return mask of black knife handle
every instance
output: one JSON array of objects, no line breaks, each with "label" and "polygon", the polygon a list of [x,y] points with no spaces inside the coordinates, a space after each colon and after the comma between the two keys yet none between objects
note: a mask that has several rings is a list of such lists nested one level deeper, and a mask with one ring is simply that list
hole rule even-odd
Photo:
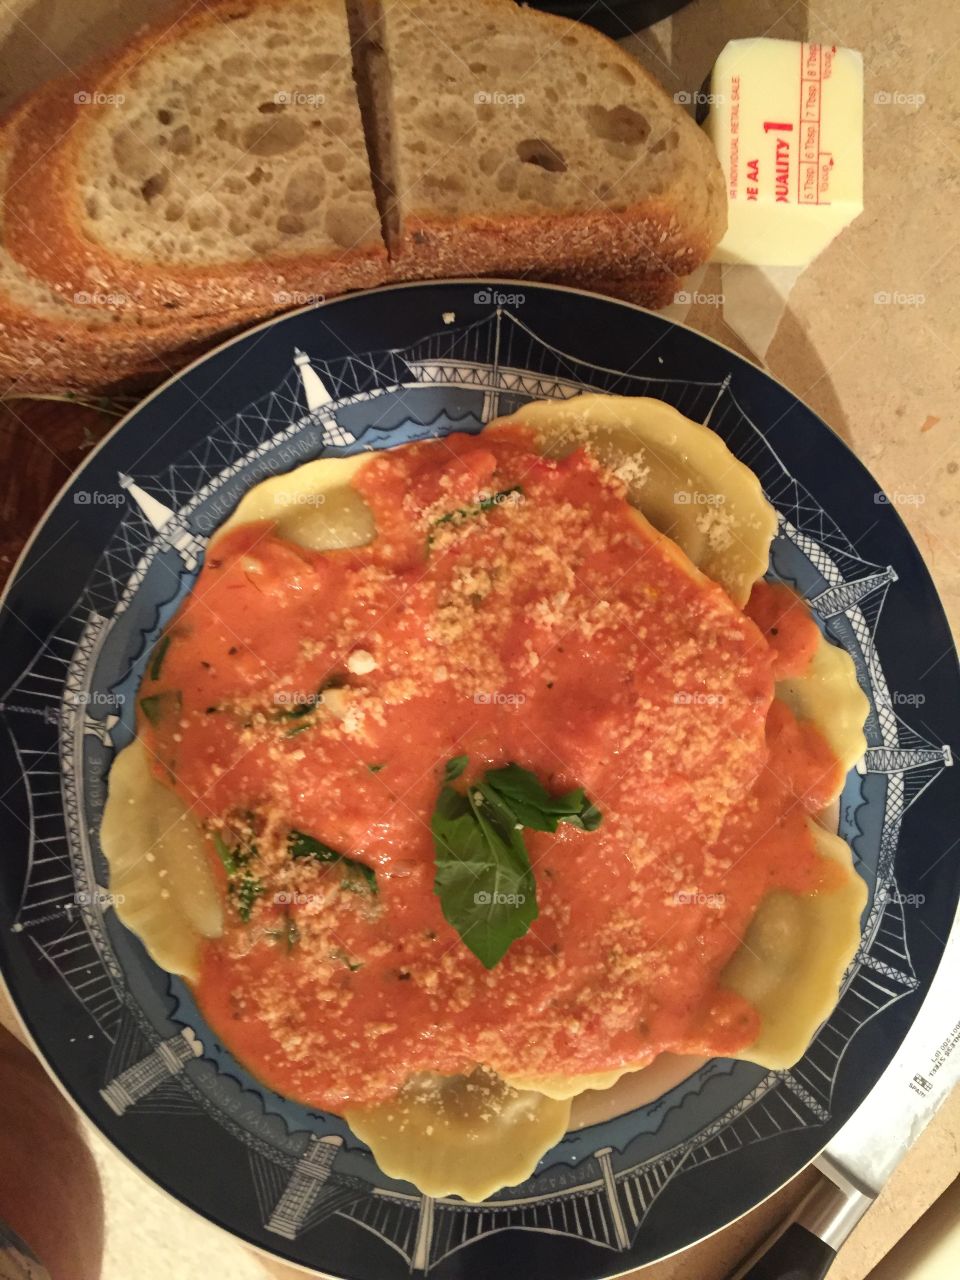
[{"label": "black knife handle", "polygon": [[798,1222],[792,1222],[742,1276],[742,1280],[823,1280],[836,1256],[835,1250]]},{"label": "black knife handle", "polygon": [[873,1202],[871,1196],[854,1186],[847,1176],[820,1177],[796,1208],[783,1228],[739,1266],[728,1280],[822,1280],[829,1270],[839,1249]]}]

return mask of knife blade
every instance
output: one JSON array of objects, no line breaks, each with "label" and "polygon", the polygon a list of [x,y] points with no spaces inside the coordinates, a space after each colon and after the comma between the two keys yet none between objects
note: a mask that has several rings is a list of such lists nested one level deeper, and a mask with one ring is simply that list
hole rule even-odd
[{"label": "knife blade", "polygon": [[960,1078],[960,1023],[956,1011],[956,992],[960,983],[960,916],[958,912],[933,981],[900,1048],[868,1096],[814,1162],[825,1176],[804,1198],[790,1217],[728,1279],[734,1280],[823,1280],[840,1247],[872,1204],[910,1147],[917,1140]]}]

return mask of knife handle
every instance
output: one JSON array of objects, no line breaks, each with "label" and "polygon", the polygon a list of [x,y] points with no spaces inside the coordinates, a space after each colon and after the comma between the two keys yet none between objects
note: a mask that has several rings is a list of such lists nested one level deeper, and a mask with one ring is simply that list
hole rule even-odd
[{"label": "knife handle", "polygon": [[823,1280],[837,1255],[832,1247],[797,1221],[791,1223],[753,1263],[747,1271],[739,1273],[740,1280]]},{"label": "knife handle", "polygon": [[849,1185],[842,1188],[829,1178],[823,1177],[814,1186],[782,1227],[738,1268],[728,1280],[822,1280],[836,1257],[836,1253],[871,1204],[873,1199]]}]

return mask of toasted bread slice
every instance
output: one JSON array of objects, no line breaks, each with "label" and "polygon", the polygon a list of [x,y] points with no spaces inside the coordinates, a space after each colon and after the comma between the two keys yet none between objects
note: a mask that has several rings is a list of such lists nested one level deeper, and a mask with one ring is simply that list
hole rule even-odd
[{"label": "toasted bread slice", "polygon": [[69,296],[80,291],[122,294],[149,308],[208,314],[224,309],[271,312],[292,294],[329,295],[381,282],[386,260],[366,157],[343,0],[214,0],[213,4],[191,5],[178,20],[142,34],[102,66],[80,93],[62,94],[12,162],[8,186],[9,248],[22,264]]},{"label": "toasted bread slice", "polygon": [[706,259],[726,227],[726,203],[721,170],[708,139],[692,120],[630,56],[592,28],[518,6],[511,0],[353,0],[353,34],[362,75],[368,136],[387,194],[383,217],[395,278],[501,272],[552,275],[582,272],[623,278],[683,276]]}]

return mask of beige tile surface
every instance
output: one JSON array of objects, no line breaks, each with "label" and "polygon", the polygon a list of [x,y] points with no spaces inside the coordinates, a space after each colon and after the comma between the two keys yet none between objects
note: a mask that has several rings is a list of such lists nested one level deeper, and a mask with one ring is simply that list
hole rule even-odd
[{"label": "beige tile surface", "polygon": [[[960,182],[960,7],[948,0],[926,4],[897,0],[874,6],[855,0],[701,0],[629,43],[670,91],[698,89],[723,44],[730,38],[761,34],[835,42],[864,50],[866,68],[866,213],[802,276],[767,356],[768,367],[846,439],[891,494],[937,580],[955,627],[960,619],[960,564],[957,407],[960,388],[960,261],[956,215]],[[94,1134],[107,1200],[107,1258],[103,1280],[258,1280],[267,1273],[248,1251],[174,1202],[144,1180]],[[171,6],[103,0],[0,0],[0,108],[11,102],[21,87],[56,74],[72,74],[83,56],[136,26],[139,13]],[[956,1097],[885,1194],[885,1209],[872,1214],[840,1256],[835,1280],[859,1280],[957,1172],[960,1103]],[[642,1274],[671,1280],[711,1280],[798,1195],[802,1180],[735,1228],[689,1254]],[[738,347],[716,307],[700,306],[691,313],[691,324]],[[923,94],[922,104],[880,103],[876,93]],[[922,299],[911,303],[875,301],[882,292]]]}]

